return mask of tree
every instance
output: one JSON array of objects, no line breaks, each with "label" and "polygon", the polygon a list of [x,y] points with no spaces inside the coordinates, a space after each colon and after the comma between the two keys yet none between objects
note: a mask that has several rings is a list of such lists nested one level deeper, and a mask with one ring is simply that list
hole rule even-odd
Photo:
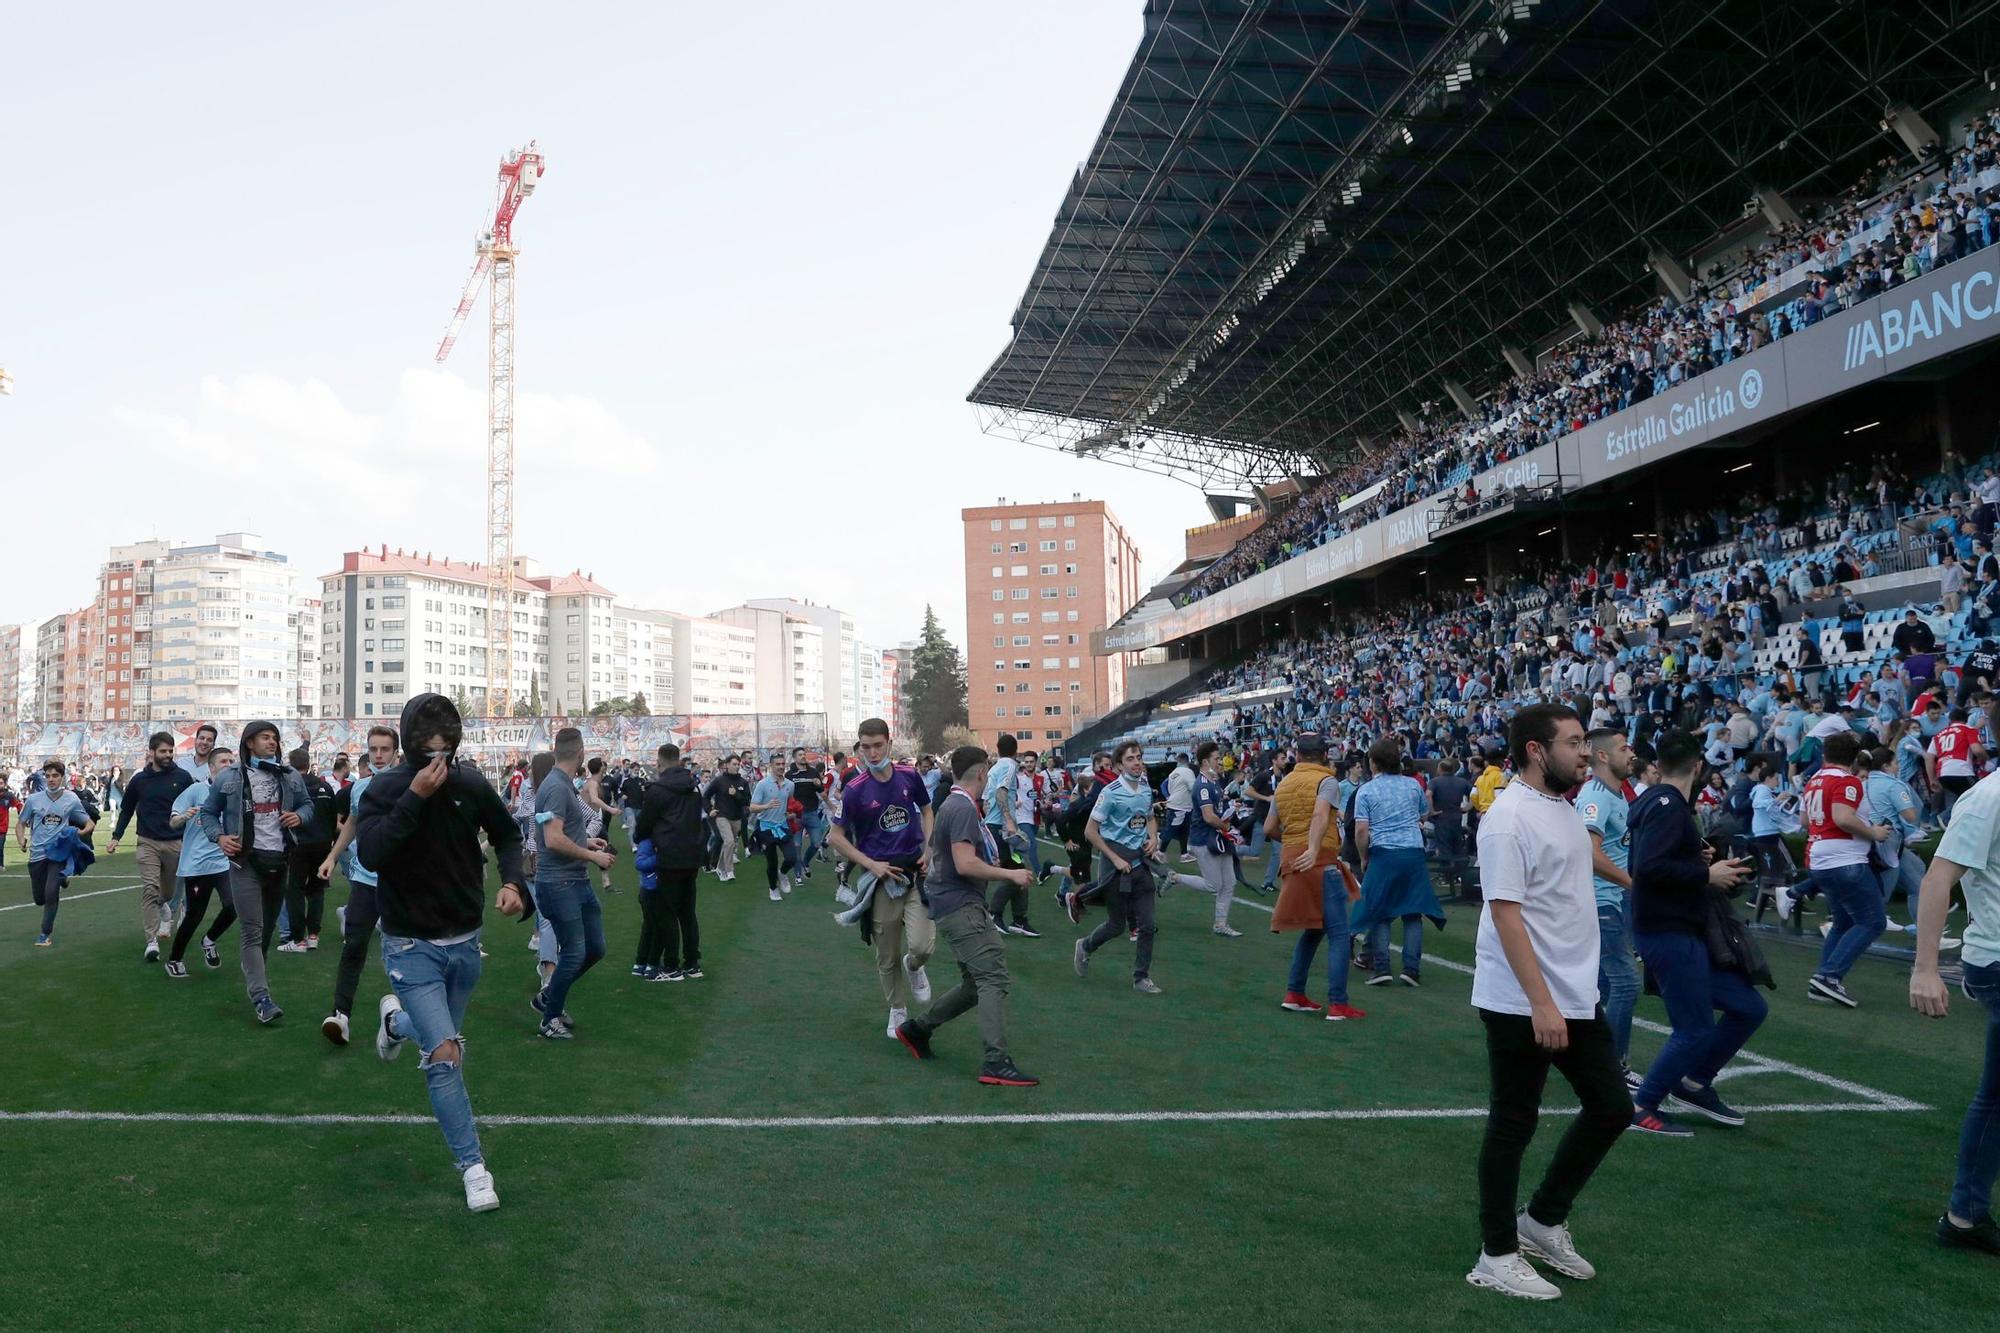
[{"label": "tree", "polygon": [[633,695],[625,711],[626,715],[637,717],[646,717],[651,716],[651,710],[642,691]]},{"label": "tree", "polygon": [[965,725],[955,724],[944,729],[939,753],[941,757],[948,757],[951,751],[964,746],[983,746],[978,734]]},{"label": "tree", "polygon": [[946,727],[968,723],[966,671],[959,653],[943,632],[931,607],[927,605],[921,638],[912,656],[913,667],[906,698],[911,723],[928,748],[939,753],[949,748],[945,738]]},{"label": "tree", "polygon": [[466,688],[462,685],[452,687],[449,697],[454,707],[462,717],[472,716],[472,706]]},{"label": "tree", "polygon": [[630,701],[624,696],[618,696],[608,699],[603,699],[592,705],[588,711],[589,716],[596,717],[630,714]]}]

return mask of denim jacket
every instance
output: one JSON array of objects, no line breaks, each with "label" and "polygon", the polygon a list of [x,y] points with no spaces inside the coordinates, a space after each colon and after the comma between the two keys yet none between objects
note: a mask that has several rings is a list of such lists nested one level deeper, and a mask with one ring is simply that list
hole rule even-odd
[{"label": "denim jacket", "polygon": [[[208,795],[200,807],[199,818],[202,829],[213,842],[224,836],[243,838],[247,851],[249,841],[244,832],[244,810],[247,769],[243,764],[223,770],[212,779]],[[304,819],[310,816],[312,802],[302,776],[286,764],[279,773],[281,812],[297,812]],[[295,843],[295,829],[281,828],[285,847],[290,848]]]}]

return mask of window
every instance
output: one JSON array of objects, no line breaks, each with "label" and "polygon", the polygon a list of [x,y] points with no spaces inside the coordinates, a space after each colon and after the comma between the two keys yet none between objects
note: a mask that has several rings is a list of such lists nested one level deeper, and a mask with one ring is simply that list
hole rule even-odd
[{"label": "window", "polygon": [[572,626],[578,625],[581,621],[578,613],[569,613],[566,618],[566,624]]},{"label": "window", "polygon": [[1044,658],[1042,661],[1042,669],[1046,671],[1051,670],[1058,670],[1061,666],[1061,658]]},{"label": "window", "polygon": [[1015,635],[1013,638],[1013,645],[1019,647],[1024,647],[1028,645],[1031,637],[1027,635]]},{"label": "window", "polygon": [[1060,595],[1059,590],[1053,586],[1040,589],[1040,595],[1043,600],[1056,600]]},{"label": "window", "polygon": [[1080,657],[1073,656],[1068,658],[1067,664],[1069,669],[1075,670],[1080,668]]},{"label": "window", "polygon": [[995,519],[990,521],[990,530],[996,532],[1003,530],[1001,520]]},{"label": "window", "polygon": [[1061,636],[1057,635],[1043,635],[1042,640],[1044,646],[1050,646],[1058,644]]},{"label": "window", "polygon": [[1044,540],[1039,543],[1039,550],[1046,553],[1052,553],[1057,549],[1056,542],[1052,539]]},{"label": "window", "polygon": [[1006,643],[1006,636],[994,636],[993,645],[996,648],[1004,647]]},{"label": "window", "polygon": [[1042,623],[1059,623],[1060,619],[1060,613],[1055,611],[1046,611],[1041,614],[1041,619]]},{"label": "window", "polygon": [[1072,528],[1076,526],[1076,517],[1073,515],[1067,515],[1063,517],[1063,526]]},{"label": "window", "polygon": [[1005,593],[1003,589],[996,588],[992,590],[992,601],[1005,601]]},{"label": "window", "polygon": [[1015,669],[1024,671],[1032,669],[1032,663],[1030,659],[1019,659],[1014,662]]},{"label": "window", "polygon": [[997,612],[993,614],[993,623],[997,625],[1001,625],[1006,623],[1005,612]]},{"label": "window", "polygon": [[1008,520],[1008,526],[1010,530],[1017,531],[1024,531],[1027,527],[1027,520],[1024,518],[1016,518]]},{"label": "window", "polygon": [[997,555],[1001,553],[1003,548],[1001,543],[991,543],[991,554]]},{"label": "window", "polygon": [[1025,554],[1027,547],[1025,542],[1011,542],[1008,547],[1009,554]]},{"label": "window", "polygon": [[1007,691],[1005,683],[996,683],[994,689],[997,694],[1005,694]]},{"label": "window", "polygon": [[1052,741],[1059,741],[1063,739],[1064,732],[1057,730],[1049,730],[1044,732],[1045,739]]},{"label": "window", "polygon": [[1009,572],[1010,577],[1019,578],[1027,577],[1027,565],[1022,565],[1014,565],[1010,567]]},{"label": "window", "polygon": [[999,579],[1002,575],[1002,566],[992,566],[990,578]]},{"label": "window", "polygon": [[1004,705],[996,706],[994,711],[996,718],[1004,719],[1008,716],[1007,709]]},{"label": "window", "polygon": [[1065,615],[1066,620],[1070,622],[1076,622],[1079,618],[1077,610],[1069,610]]},{"label": "window", "polygon": [[1075,681],[1069,682],[1069,691],[1072,693],[1079,693],[1081,688],[1080,683]]},{"label": "window", "polygon": [[1067,552],[1076,550],[1076,540],[1072,538],[1063,540],[1063,549]]},{"label": "window", "polygon": [[1012,616],[1012,624],[1026,624],[1030,622],[1030,615],[1026,612],[1014,612]]},{"label": "window", "polygon": [[1039,565],[1038,574],[1044,577],[1056,575],[1056,566],[1052,564]]},{"label": "window", "polygon": [[1064,707],[1059,704],[1054,705],[1045,705],[1042,713],[1046,716],[1053,716],[1060,717],[1064,711]]},{"label": "window", "polygon": [[1058,694],[1062,692],[1061,683],[1056,681],[1050,681],[1044,683],[1044,692],[1050,694]]},{"label": "window", "polygon": [[1015,683],[1015,692],[1025,693],[1030,691],[1030,683],[1024,681]]},{"label": "window", "polygon": [[1065,637],[1069,645],[1077,645],[1080,641],[1078,635],[1074,634],[1070,634]]},{"label": "window", "polygon": [[1012,600],[1028,600],[1031,590],[1024,588],[1011,589]]},{"label": "window", "polygon": [[1014,714],[1019,717],[1029,717],[1033,716],[1033,712],[1032,708],[1026,707],[1017,707]]},{"label": "window", "polygon": [[1057,520],[1055,516],[1044,516],[1037,519],[1037,528],[1050,529],[1057,527]]},{"label": "window", "polygon": [[1078,566],[1074,563],[1068,563],[1064,565],[1063,571],[1066,575],[1075,576]]}]

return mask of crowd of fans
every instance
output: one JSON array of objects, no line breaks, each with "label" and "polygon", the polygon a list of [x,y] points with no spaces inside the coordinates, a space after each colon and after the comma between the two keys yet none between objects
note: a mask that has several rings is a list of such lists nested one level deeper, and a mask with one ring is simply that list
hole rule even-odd
[{"label": "crowd of fans", "polygon": [[[1963,663],[1946,662],[1929,620],[1909,610],[1889,667],[1850,682],[1828,668],[1820,649],[1820,630],[1859,628],[1861,611],[1843,582],[1867,576],[1861,540],[1890,520],[1920,557],[1936,538],[1948,556],[1975,564],[1977,577],[2000,588],[2000,565],[1991,546],[1998,505],[1977,499],[1981,487],[2000,498],[2000,473],[1989,466],[1968,469],[1954,460],[1944,473],[1914,483],[1883,462],[1867,478],[1844,472],[1827,479],[1823,493],[1775,498],[1746,494],[1738,502],[1687,514],[1655,538],[1578,563],[1526,562],[1501,586],[1475,585],[1390,609],[1347,616],[1303,638],[1286,641],[1212,677],[1206,686],[1217,698],[1275,683],[1292,687],[1289,696],[1233,708],[1217,733],[1249,753],[1280,749],[1299,732],[1323,732],[1334,753],[1360,754],[1383,736],[1399,735],[1415,760],[1499,753],[1513,709],[1538,700],[1569,703],[1593,726],[1623,726],[1639,748],[1672,728],[1696,731],[1720,769],[1753,750],[1779,753],[1795,764],[1810,762],[1814,728],[1832,717],[1875,732],[1893,749],[1907,733],[1925,741],[1945,720],[1911,708],[1929,691],[1974,688]],[[1904,779],[1922,788],[1921,747],[1897,751]],[[1783,577],[1770,572],[1782,552],[1790,559]]]},{"label": "crowd of fans", "polygon": [[1479,405],[1477,421],[1435,419],[1324,477],[1279,516],[1252,533],[1195,577],[1174,599],[1183,606],[1432,495],[1554,440],[1992,243],[2000,235],[2000,111],[1976,119],[1943,162],[1915,168],[1890,162],[1870,173],[1812,222],[1782,228],[1725,274],[1714,271],[1686,303],[1664,297],[1635,315],[1567,345],[1530,374],[1511,378]]}]

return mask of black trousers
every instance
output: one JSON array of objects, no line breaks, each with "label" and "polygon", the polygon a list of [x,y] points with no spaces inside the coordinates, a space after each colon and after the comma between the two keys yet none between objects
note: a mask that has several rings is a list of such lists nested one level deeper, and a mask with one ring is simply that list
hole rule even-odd
[{"label": "black trousers", "polygon": [[1156,931],[1157,884],[1144,860],[1128,861],[1129,871],[1119,872],[1107,865],[1107,877],[1100,888],[1109,916],[1084,939],[1086,954],[1093,953],[1105,944],[1134,930],[1138,933],[1133,974],[1135,981],[1148,976]]},{"label": "black trousers", "polygon": [[1580,1112],[1570,1123],[1527,1210],[1536,1221],[1549,1226],[1564,1224],[1577,1196],[1630,1123],[1635,1108],[1625,1084],[1610,1027],[1600,1006],[1591,1020],[1569,1020],[1567,1048],[1552,1053],[1537,1045],[1530,1017],[1483,1010],[1491,1080],[1489,1112],[1478,1160],[1479,1220],[1485,1253],[1497,1257],[1517,1251],[1516,1215],[1522,1160],[1535,1131],[1550,1066],[1562,1073],[1581,1103]]},{"label": "black trousers", "polygon": [[[993,887],[991,903],[991,914],[995,925],[1005,927],[1004,915],[1011,902],[1014,925],[1030,926],[1028,911],[1029,892],[1027,887],[1008,883],[999,883]],[[1023,864],[1015,848],[1002,836],[995,837],[999,865],[1003,868],[1012,869],[1022,868]]]},{"label": "black trousers", "polygon": [[359,978],[366,963],[370,940],[378,921],[378,906],[375,886],[350,882],[350,894],[345,908],[342,947],[336,978],[333,1005],[334,1011],[351,1015]]},{"label": "black trousers", "polygon": [[637,962],[640,966],[676,970],[699,964],[699,930],[695,912],[697,868],[663,869],[658,870],[659,888],[641,893],[642,925]]},{"label": "black trousers", "polygon": [[[206,915],[211,899],[218,889],[226,889],[229,874],[225,871],[184,877],[187,900],[182,922],[175,935],[170,956],[172,961],[180,962]],[[212,943],[218,940],[236,920],[236,913],[225,892],[223,909],[204,937]]]},{"label": "black trousers", "polygon": [[319,877],[318,869],[331,849],[331,843],[311,846],[296,845],[288,850],[285,900],[289,937],[293,941],[301,943],[320,934],[328,881]]}]

